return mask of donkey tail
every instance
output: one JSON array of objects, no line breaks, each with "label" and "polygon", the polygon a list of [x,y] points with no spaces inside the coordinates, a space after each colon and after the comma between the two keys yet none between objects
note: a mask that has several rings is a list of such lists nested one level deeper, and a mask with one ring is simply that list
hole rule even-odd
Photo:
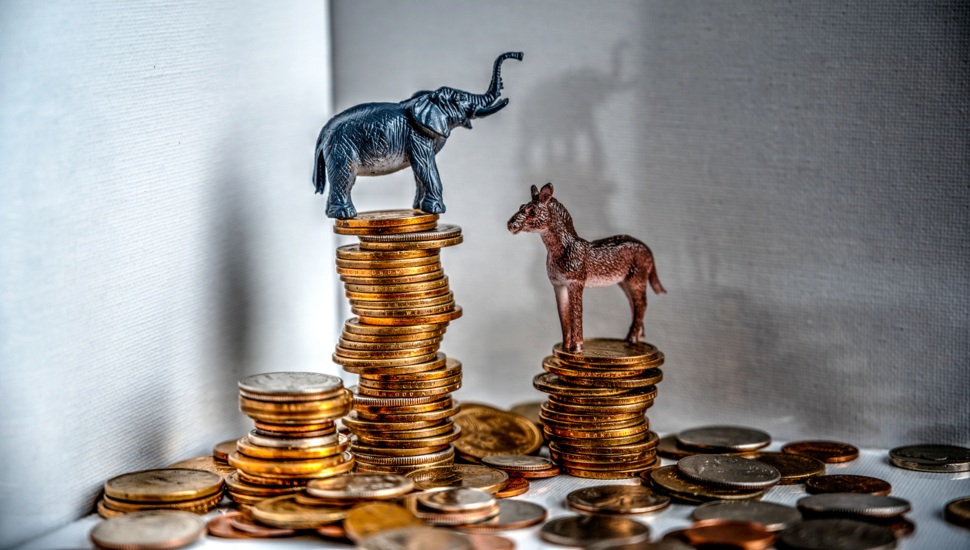
[{"label": "donkey tail", "polygon": [[656,268],[655,263],[653,267],[649,273],[649,282],[652,288],[657,295],[662,295],[666,294],[666,291],[662,285],[659,279]]},{"label": "donkey tail", "polygon": [[316,153],[312,180],[314,184],[316,194],[323,194],[325,189],[326,181],[326,172],[324,154],[323,149],[318,147]]}]

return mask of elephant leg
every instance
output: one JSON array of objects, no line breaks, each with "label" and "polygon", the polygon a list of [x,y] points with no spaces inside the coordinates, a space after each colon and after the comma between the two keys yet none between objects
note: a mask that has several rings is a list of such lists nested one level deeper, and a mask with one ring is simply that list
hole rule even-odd
[{"label": "elephant leg", "polygon": [[643,324],[644,317],[647,306],[646,285],[646,280],[643,278],[637,280],[627,279],[619,284],[626,295],[630,304],[632,316],[632,321],[626,338],[626,342],[633,343],[639,342],[641,337],[644,335]]},{"label": "elephant leg", "polygon": [[411,151],[411,164],[419,190],[415,198],[415,207],[425,212],[437,214],[444,213],[445,209],[442,196],[442,186],[435,161],[433,144],[431,142],[415,141]]},{"label": "elephant leg", "polygon": [[326,167],[330,188],[327,204],[327,216],[331,218],[344,219],[355,217],[357,213],[351,199],[351,191],[356,179],[356,171],[354,163],[345,158],[335,158],[331,156],[327,161]]}]

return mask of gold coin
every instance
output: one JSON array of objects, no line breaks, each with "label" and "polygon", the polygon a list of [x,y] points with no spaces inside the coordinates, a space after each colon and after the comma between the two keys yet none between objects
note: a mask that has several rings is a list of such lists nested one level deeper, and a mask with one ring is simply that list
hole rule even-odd
[{"label": "gold coin", "polygon": [[448,312],[437,314],[408,317],[394,316],[396,317],[374,317],[358,314],[361,321],[372,324],[392,326],[409,325],[414,323],[421,324],[433,324],[446,323],[459,318],[463,315],[461,306],[454,306],[453,310]]},{"label": "gold coin", "polygon": [[378,454],[366,454],[362,452],[360,446],[354,446],[355,457],[357,457],[359,462],[364,462],[369,465],[394,466],[408,466],[423,465],[429,467],[429,465],[445,461],[453,461],[455,453],[453,447],[447,445],[437,450],[411,456],[393,456]]},{"label": "gold coin", "polygon": [[301,417],[311,416],[321,418],[336,418],[344,414],[336,414],[347,408],[352,400],[352,395],[347,389],[342,389],[335,397],[324,400],[289,402],[274,402],[257,400],[240,395],[239,400],[241,411],[248,415],[250,412],[261,415],[267,414],[272,415],[291,415]]},{"label": "gold coin", "polygon": [[428,298],[451,294],[452,292],[449,286],[444,285],[439,287],[421,291],[405,292],[385,292],[381,293],[369,292],[359,292],[345,291],[345,296],[353,302],[355,300],[362,302],[383,302],[401,300],[412,300]]},{"label": "gold coin", "polygon": [[443,276],[439,278],[425,281],[406,283],[401,283],[385,281],[381,281],[376,283],[365,283],[361,284],[351,283],[344,284],[345,292],[376,293],[403,293],[424,291],[448,286],[449,280],[447,276]]},{"label": "gold coin", "polygon": [[459,438],[461,434],[461,429],[454,425],[452,429],[441,435],[413,438],[383,437],[374,436],[364,433],[355,434],[359,443],[363,445],[367,445],[375,447],[383,447],[389,449],[412,448],[418,448],[422,449],[439,447],[453,442]]},{"label": "gold coin", "polygon": [[342,520],[346,517],[347,511],[343,509],[314,507],[298,504],[295,500],[293,495],[286,495],[263,500],[253,505],[249,512],[256,521],[274,527],[286,529],[313,529],[317,527]]},{"label": "gold coin", "polygon": [[405,325],[389,327],[372,325],[362,322],[356,317],[345,322],[344,327],[344,333],[378,336],[408,335],[426,332],[432,332],[445,328],[438,324],[416,325]]},{"label": "gold coin", "polygon": [[443,340],[442,336],[437,336],[426,339],[397,342],[363,342],[341,338],[338,341],[338,349],[342,349],[354,351],[394,351],[421,348],[439,344]]},{"label": "gold coin", "polygon": [[292,477],[317,477],[320,473],[328,471],[340,466],[351,459],[351,454],[346,452],[338,455],[325,458],[298,460],[273,460],[256,458],[235,452],[229,455],[229,464],[240,470],[252,474],[269,477],[279,476]]},{"label": "gold coin", "polygon": [[455,512],[446,512],[434,510],[420,501],[424,497],[429,493],[433,495],[445,492],[441,490],[437,490],[407,495],[401,499],[402,504],[416,517],[432,525],[460,525],[483,522],[498,516],[500,509],[491,496],[492,503],[484,507],[467,511]]},{"label": "gold coin", "polygon": [[426,255],[422,257],[397,259],[373,259],[363,260],[342,258],[338,255],[335,265],[340,268],[373,269],[384,269],[400,267],[412,267],[439,263],[440,259],[439,255]]},{"label": "gold coin", "polygon": [[[372,369],[376,368],[393,367],[405,367],[430,362],[437,358],[437,353],[433,352],[422,355],[388,359],[370,359],[346,357],[338,353],[332,354],[332,361],[345,367],[360,367]],[[349,372],[354,372],[349,370],[345,368]]]},{"label": "gold coin", "polygon": [[545,358],[542,365],[544,371],[555,374],[561,377],[575,377],[595,379],[597,380],[604,379],[629,378],[639,376],[647,372],[657,365],[653,363],[651,367],[644,367],[636,366],[632,367],[620,366],[610,369],[586,369],[566,363],[557,358],[549,356]]},{"label": "gold coin", "polygon": [[412,465],[400,465],[392,466],[377,464],[373,464],[369,462],[359,461],[356,472],[371,474],[389,473],[405,475],[422,469],[452,465],[454,457],[441,460],[431,463]]},{"label": "gold coin", "polygon": [[416,488],[422,490],[429,490],[442,487],[461,487],[479,489],[490,493],[494,493],[503,488],[508,482],[508,476],[505,472],[488,467],[479,465],[456,464],[456,465],[425,469],[407,474],[415,483]]},{"label": "gold coin", "polygon": [[543,405],[544,409],[544,413],[548,416],[551,414],[586,416],[591,415],[615,415],[638,414],[643,415],[644,411],[652,405],[652,401],[647,403],[636,403],[629,405],[578,405],[568,404],[560,402],[556,396],[550,396],[549,401]]},{"label": "gold coin", "polygon": [[649,470],[655,468],[660,465],[660,459],[653,457],[631,461],[627,461],[621,464],[613,463],[608,463],[577,461],[566,460],[559,456],[554,457],[561,468],[571,470],[582,470],[592,472],[610,472],[619,470],[624,472]]},{"label": "gold coin", "polygon": [[396,285],[425,282],[439,279],[443,277],[444,273],[440,266],[436,264],[435,269],[417,274],[393,276],[339,275],[340,280],[345,284],[360,285]]},{"label": "gold coin", "polygon": [[576,477],[591,479],[600,479],[604,480],[636,478],[644,469],[623,470],[619,469],[612,469],[604,471],[596,471],[567,467],[562,467],[562,473]]},{"label": "gold coin", "polygon": [[509,498],[527,493],[530,488],[530,483],[527,479],[520,477],[510,477],[507,486],[494,494],[495,498],[500,499]]},{"label": "gold coin", "polygon": [[397,309],[417,309],[437,306],[455,302],[453,292],[449,292],[436,296],[427,297],[418,299],[397,299],[381,301],[367,300],[359,300],[351,299],[349,300],[351,307],[369,311],[374,310],[379,311]]},{"label": "gold coin", "polygon": [[780,485],[785,485],[802,483],[811,478],[824,475],[826,468],[824,463],[809,456],[785,453],[765,452],[758,452],[752,456],[753,459],[773,467],[777,469],[781,475]]},{"label": "gold coin", "polygon": [[376,229],[394,227],[411,227],[436,222],[439,214],[428,213],[415,209],[394,209],[392,210],[370,211],[361,212],[351,218],[334,220],[334,227],[343,229],[350,228]]},{"label": "gold coin", "polygon": [[239,495],[262,498],[266,498],[299,492],[303,489],[301,486],[276,486],[258,485],[245,482],[240,477],[238,471],[226,477],[226,483],[227,491],[232,494]]},{"label": "gold coin", "polygon": [[444,239],[420,241],[408,242],[393,242],[361,241],[360,246],[362,250],[381,250],[385,251],[398,250],[437,249],[458,245],[463,242],[463,237],[459,235],[457,236]]},{"label": "gold coin", "polygon": [[[354,399],[355,401],[355,409],[388,407],[394,410],[409,411],[420,409],[409,407],[420,405],[434,405],[435,409],[442,407],[445,400],[450,399],[450,396],[425,395],[408,398],[395,398],[370,396],[362,395],[356,392],[357,386],[350,388],[355,391]],[[443,366],[445,362],[444,354],[438,354],[442,356],[441,363]]]},{"label": "gold coin", "polygon": [[429,340],[441,340],[447,329],[443,326],[437,330],[413,334],[380,336],[376,335],[365,335],[343,332],[340,338],[340,342],[351,342],[357,345],[362,345],[377,346],[391,344],[398,344],[406,347],[414,343]]},{"label": "gold coin", "polygon": [[548,423],[544,424],[544,430],[552,435],[574,439],[588,439],[615,438],[622,438],[629,437],[645,433],[649,430],[649,425],[645,419],[641,419],[638,423],[632,426],[612,429],[605,428],[591,429],[592,430],[569,428],[561,428],[549,425]]},{"label": "gold coin", "polygon": [[461,385],[460,381],[451,383],[447,385],[438,387],[409,390],[403,389],[378,389],[362,385],[358,385],[357,390],[360,395],[378,397],[401,398],[426,396],[430,397],[452,393],[460,389]]},{"label": "gold coin", "polygon": [[256,445],[247,438],[241,438],[238,443],[238,452],[252,458],[272,460],[305,460],[320,459],[340,455],[346,451],[350,442],[345,438],[335,445],[301,448],[291,448],[283,447],[279,448]]},{"label": "gold coin", "polygon": [[636,376],[623,378],[603,378],[595,379],[560,375],[563,380],[570,383],[589,386],[600,385],[608,387],[628,388],[630,389],[641,388],[654,385],[662,381],[663,375],[661,369],[650,369]]},{"label": "gold coin", "polygon": [[121,516],[125,514],[125,512],[120,512],[106,507],[103,498],[98,500],[96,507],[96,511],[101,517],[105,519],[109,519]]},{"label": "gold coin", "polygon": [[368,359],[395,359],[429,355],[437,352],[440,346],[436,343],[431,345],[418,348],[408,348],[396,350],[361,350],[344,348],[338,345],[335,352],[343,358],[363,360]]},{"label": "gold coin", "polygon": [[543,442],[542,433],[529,419],[517,414],[489,407],[467,407],[463,404],[462,409],[454,418],[455,423],[462,428],[463,437],[454,444],[459,452],[479,459],[492,454],[532,454],[539,450]]},{"label": "gold coin", "polygon": [[364,378],[360,378],[358,382],[358,388],[371,388],[381,390],[414,390],[435,389],[455,384],[462,380],[462,373],[458,372],[446,378],[426,380],[375,380]]},{"label": "gold coin", "polygon": [[396,382],[413,381],[420,381],[439,380],[452,377],[461,374],[461,362],[452,358],[448,358],[446,365],[442,368],[429,371],[424,371],[413,373],[387,374],[385,373],[369,373],[361,374],[360,378],[366,380]]},{"label": "gold coin", "polygon": [[424,525],[425,524],[406,509],[395,504],[383,502],[374,502],[355,506],[349,510],[343,524],[348,538],[356,543],[368,536],[392,529]]},{"label": "gold coin", "polygon": [[350,430],[356,433],[362,431],[374,433],[379,432],[410,430],[416,430],[440,426],[446,423],[450,425],[451,421],[446,419],[433,420],[429,421],[405,421],[401,422],[377,420],[375,421],[365,420],[361,420],[358,416],[356,411],[353,411],[341,421]]},{"label": "gold coin", "polygon": [[564,422],[547,419],[542,420],[544,427],[553,430],[571,430],[592,431],[607,430],[616,431],[621,429],[638,427],[646,421],[644,415],[640,415],[629,419],[600,422],[593,421],[578,423],[580,422]]},{"label": "gold coin", "polygon": [[605,437],[581,439],[567,436],[561,436],[544,429],[543,432],[547,439],[553,443],[558,443],[564,446],[576,444],[580,444],[592,447],[597,447],[601,448],[608,447],[614,447],[638,443],[644,439],[644,432],[636,433],[632,435],[619,437]]},{"label": "gold coin", "polygon": [[375,242],[413,243],[423,241],[437,241],[450,238],[461,235],[461,227],[451,224],[441,224],[429,230],[410,232],[406,234],[396,234],[390,235],[378,234],[364,235],[360,237],[362,247],[368,243]]},{"label": "gold coin", "polygon": [[542,373],[533,377],[533,387],[542,392],[560,396],[604,397],[628,394],[633,390],[621,388],[599,387],[594,386],[590,387],[577,385],[566,382],[556,375],[551,373]]},{"label": "gold coin", "polygon": [[236,470],[224,462],[215,460],[214,456],[206,455],[181,461],[168,466],[168,468],[181,468],[202,470],[220,475],[223,478]]},{"label": "gold coin", "polygon": [[647,386],[647,387],[630,390],[620,395],[610,396],[583,396],[565,395],[559,394],[550,396],[550,401],[568,405],[592,406],[601,407],[612,407],[642,404],[645,408],[650,406],[657,395],[657,390],[656,386]]},{"label": "gold coin", "polygon": [[553,352],[557,357],[573,363],[621,365],[629,365],[652,361],[660,353],[656,347],[648,343],[640,343],[630,344],[623,340],[613,339],[594,338],[584,340],[582,352],[567,352],[560,342],[553,347]]},{"label": "gold coin", "polygon": [[386,318],[417,317],[426,317],[454,311],[455,305],[454,297],[450,297],[448,301],[435,305],[420,307],[384,308],[359,306],[351,305],[351,311],[363,319],[375,317]]},{"label": "gold coin", "polygon": [[452,416],[460,410],[460,406],[453,403],[449,395],[436,401],[413,405],[391,406],[376,405],[368,406],[357,403],[354,410],[358,418],[365,421],[378,421],[385,418],[391,421],[411,421],[434,420]]},{"label": "gold coin", "polygon": [[510,408],[511,412],[521,415],[533,422],[535,424],[540,424],[539,413],[540,408],[543,402],[529,402],[515,405]]},{"label": "gold coin", "polygon": [[630,412],[618,413],[610,412],[598,415],[593,412],[583,414],[568,412],[563,412],[549,407],[547,402],[540,407],[539,418],[555,422],[566,423],[592,424],[605,423],[628,421],[632,419],[643,418],[643,410]]},{"label": "gold coin", "polygon": [[399,429],[390,429],[390,425],[386,429],[370,430],[362,429],[354,430],[359,442],[368,443],[368,439],[372,441],[377,441],[385,439],[390,439],[395,441],[417,439],[424,439],[452,433],[453,429],[453,423],[449,418],[435,425],[417,428]]},{"label": "gold coin", "polygon": [[[392,366],[384,364],[385,360],[379,360],[375,366],[374,361],[357,361],[353,364],[344,364],[343,368],[346,372],[360,375],[369,374],[401,374],[423,372],[439,369],[446,365],[447,358],[443,353],[439,352],[427,361],[410,364]],[[429,395],[425,401],[429,402],[435,398]],[[361,397],[358,393],[355,397]]]},{"label": "gold coin", "polygon": [[258,419],[254,421],[256,429],[263,433],[278,434],[284,437],[300,438],[311,437],[320,437],[331,434],[336,433],[336,426],[333,420],[323,420],[314,424],[285,424],[264,422]]},{"label": "gold coin", "polygon": [[765,489],[728,489],[704,485],[696,483],[680,473],[676,465],[656,468],[641,476],[643,482],[673,497],[691,501],[730,500],[741,500],[757,498],[764,494]]},{"label": "gold coin", "polygon": [[439,250],[412,250],[390,251],[383,251],[361,250],[359,244],[342,245],[336,249],[336,258],[341,259],[360,261],[370,261],[403,260],[416,258],[439,257]]},{"label": "gold coin", "polygon": [[392,226],[376,228],[363,228],[341,227],[333,226],[334,233],[344,235],[348,235],[365,236],[406,234],[411,232],[426,231],[434,229],[437,225],[436,221],[431,223],[416,224],[409,226],[392,227]]},{"label": "gold coin", "polygon": [[[337,274],[348,279],[367,278],[375,278],[379,279],[392,278],[396,280],[405,277],[409,278],[413,276],[424,275],[435,273],[441,273],[434,277],[426,277],[422,279],[417,279],[414,281],[438,279],[443,274],[442,267],[439,262],[428,263],[430,264],[407,266],[394,266],[382,268],[375,266],[365,268],[349,267],[342,267],[338,265],[336,269]],[[409,282],[407,281],[396,281],[399,282]]]},{"label": "gold coin", "polygon": [[178,510],[201,514],[207,513],[209,511],[221,501],[223,496],[221,492],[215,495],[195,500],[176,502],[154,503],[146,503],[132,502],[114,499],[104,494],[102,499],[105,506],[109,509],[120,512],[127,513],[150,510],[159,510],[163,509]]},{"label": "gold coin", "polygon": [[172,502],[195,500],[221,493],[225,482],[221,475],[206,471],[194,469],[172,468],[137,471],[121,475],[107,480],[104,485],[105,495],[118,500],[141,503]]}]

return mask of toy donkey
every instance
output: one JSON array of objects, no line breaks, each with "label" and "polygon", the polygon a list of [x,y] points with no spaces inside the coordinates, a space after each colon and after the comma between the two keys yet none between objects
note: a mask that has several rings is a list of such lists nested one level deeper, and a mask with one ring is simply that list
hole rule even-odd
[{"label": "toy donkey", "polygon": [[662,295],[666,293],[659,279],[651,250],[641,241],[626,235],[619,235],[588,242],[576,233],[571,216],[563,205],[553,197],[553,185],[548,183],[539,190],[534,184],[531,189],[532,201],[522,205],[508,223],[508,230],[515,235],[522,231],[539,233],[547,250],[547,274],[554,287],[563,335],[563,349],[574,352],[581,352],[583,347],[582,313],[584,288],[606,286],[619,283],[629,300],[633,317],[626,341],[632,343],[638,342],[643,334],[643,320],[647,305],[647,286],[648,282],[656,294]]}]

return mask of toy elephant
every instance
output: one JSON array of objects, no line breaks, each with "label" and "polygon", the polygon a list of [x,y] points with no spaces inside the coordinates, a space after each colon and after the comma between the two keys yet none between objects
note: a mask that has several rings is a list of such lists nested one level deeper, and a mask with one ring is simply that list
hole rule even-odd
[{"label": "toy elephant", "polygon": [[522,52],[508,52],[499,56],[494,63],[490,86],[484,94],[475,94],[445,86],[433,91],[419,91],[407,100],[397,103],[367,103],[350,108],[333,117],[323,128],[316,143],[313,179],[317,193],[324,194],[326,181],[331,182],[326,212],[329,217],[343,219],[354,217],[357,213],[350,196],[357,175],[374,176],[392,173],[411,165],[415,177],[416,191],[413,207],[429,213],[443,213],[445,209],[442,196],[442,186],[434,157],[443,147],[452,129],[457,126],[472,127],[470,120],[496,113],[508,104],[508,99],[499,100],[503,86],[500,73],[502,61],[509,58],[522,60]]}]

